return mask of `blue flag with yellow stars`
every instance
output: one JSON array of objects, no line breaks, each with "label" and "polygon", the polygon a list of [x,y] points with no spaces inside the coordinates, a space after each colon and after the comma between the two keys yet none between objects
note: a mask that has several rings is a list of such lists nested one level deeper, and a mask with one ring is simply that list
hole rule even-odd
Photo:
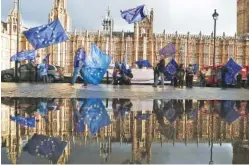
[{"label": "blue flag with yellow stars", "polygon": [[135,116],[135,119],[140,120],[147,120],[150,116],[150,114],[139,114]]},{"label": "blue flag with yellow stars", "polygon": [[148,60],[140,60],[135,62],[138,66],[140,69],[144,67],[149,68],[153,67],[152,66]]},{"label": "blue flag with yellow stars", "polygon": [[141,5],[135,8],[130,9],[123,11],[121,9],[120,13],[121,11],[121,16],[124,20],[130,24],[135,23],[137,23],[141,21],[145,18],[146,18],[146,15],[144,13],[144,6],[146,5]]},{"label": "blue flag with yellow stars", "polygon": [[85,68],[84,66],[83,73],[84,81],[86,81],[88,83],[96,85],[100,83],[107,70],[112,59],[112,57],[107,54],[106,54],[99,49],[98,49],[96,45],[93,44],[91,48],[91,55],[87,56],[85,63]]},{"label": "blue flag with yellow stars", "polygon": [[178,65],[174,59],[172,59],[167,65],[165,68],[165,70],[164,70],[166,73],[167,80],[172,80],[174,76],[176,73],[178,66]]},{"label": "blue flag with yellow stars", "polygon": [[225,65],[228,71],[225,76],[225,79],[226,83],[230,84],[230,82],[231,84],[235,76],[242,68],[242,67],[235,62],[232,58],[230,58],[226,65]]},{"label": "blue flag with yellow stars", "polygon": [[13,122],[14,121],[22,126],[25,126],[33,128],[35,127],[35,123],[36,123],[35,117],[26,117],[26,118],[19,115],[17,116],[10,116],[10,118]]},{"label": "blue flag with yellow stars", "polygon": [[25,50],[27,51],[23,51],[19,52],[16,54],[12,56],[11,55],[10,61],[17,61],[19,62],[27,60],[35,60],[36,57],[35,50]]},{"label": "blue flag with yellow stars", "polygon": [[59,20],[58,18],[57,20],[41,26],[35,27],[23,32],[25,36],[30,43],[33,47],[34,49],[38,49],[43,48],[56,44],[60,43],[69,39],[64,29]]},{"label": "blue flag with yellow stars", "polygon": [[29,139],[27,144],[24,146],[23,151],[25,151],[34,156],[38,156],[50,160],[54,163],[58,163],[57,162],[63,153],[67,145],[67,142],[63,141],[60,140],[54,137],[50,137],[43,135],[34,134],[31,139]]},{"label": "blue flag with yellow stars", "polygon": [[110,118],[101,99],[87,99],[86,103],[83,108],[83,116],[84,120],[88,127],[90,131],[92,136],[93,136],[102,128],[111,124]]}]

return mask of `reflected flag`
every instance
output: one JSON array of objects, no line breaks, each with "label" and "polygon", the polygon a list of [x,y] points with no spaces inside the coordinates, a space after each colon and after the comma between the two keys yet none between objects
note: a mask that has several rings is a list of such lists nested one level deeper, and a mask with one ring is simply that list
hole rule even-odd
[{"label": "reflected flag", "polygon": [[135,116],[135,119],[140,120],[147,120],[150,116],[152,114],[139,114]]},{"label": "reflected flag", "polygon": [[225,80],[227,84],[228,82],[228,84],[232,83],[233,80],[235,76],[235,75],[243,68],[235,62],[232,58],[230,58],[226,65],[225,65],[228,70],[228,72],[226,73]]},{"label": "reflected flag", "polygon": [[47,102],[43,102],[41,101],[38,105],[38,113],[43,116],[46,116],[48,112]]},{"label": "reflected flag", "polygon": [[174,108],[170,108],[166,111],[165,116],[166,118],[172,125],[174,122],[177,118],[178,117],[175,109]]},{"label": "reflected flag", "polygon": [[84,124],[84,119],[81,115],[78,110],[75,109],[73,110],[74,114],[74,119],[75,131],[79,133],[83,133],[84,131],[85,126],[84,128],[85,125]]},{"label": "reflected flag", "polygon": [[136,61],[136,63],[140,69],[143,67],[149,68],[153,67],[152,66],[148,60],[138,60],[140,61]]},{"label": "reflected flag", "polygon": [[121,9],[120,13],[121,11],[121,17],[125,20],[130,24],[135,23],[137,23],[141,21],[145,18],[146,18],[146,15],[144,13],[144,6],[146,5],[141,5],[135,8],[131,9],[130,9],[123,11]]},{"label": "reflected flag", "polygon": [[176,51],[176,49],[174,45],[175,44],[169,43],[167,47],[162,48],[159,52],[159,55],[162,56],[167,57],[175,55]]},{"label": "reflected flag", "polygon": [[85,63],[85,66],[83,71],[84,73],[84,81],[88,82],[86,83],[94,84],[96,85],[100,83],[107,70],[112,59],[112,57],[104,53],[100,50],[98,49],[96,45],[92,45],[91,51],[91,55],[87,56]]},{"label": "reflected flag", "polygon": [[17,61],[19,62],[27,60],[35,60],[36,56],[35,54],[35,50],[25,50],[27,51],[23,51],[19,52],[11,57],[10,60],[11,61]]},{"label": "reflected flag", "polygon": [[29,139],[27,144],[24,146],[23,150],[34,156],[38,156],[52,161],[54,164],[58,162],[59,159],[63,153],[67,145],[67,142],[59,140],[59,139],[42,135],[34,134],[31,139]]},{"label": "reflected flag", "polygon": [[231,101],[225,100],[227,101],[221,101],[221,106],[220,115],[228,124],[232,124],[234,121],[240,117],[240,115],[237,111],[236,113],[236,109],[235,104]]},{"label": "reflected flag", "polygon": [[13,122],[14,121],[22,126],[25,126],[33,128],[35,127],[35,121],[36,123],[35,117],[26,117],[26,118],[19,115],[17,116],[10,116],[10,118]]},{"label": "reflected flag", "polygon": [[60,43],[69,39],[64,29],[59,20],[58,18],[57,20],[41,26],[35,27],[23,32],[25,36],[30,43],[34,48],[34,49],[38,49],[50,46],[56,44]]},{"label": "reflected flag", "polygon": [[90,131],[92,136],[93,136],[102,128],[111,124],[110,118],[101,99],[87,99],[86,103],[83,108],[83,116],[84,120],[88,127]]}]

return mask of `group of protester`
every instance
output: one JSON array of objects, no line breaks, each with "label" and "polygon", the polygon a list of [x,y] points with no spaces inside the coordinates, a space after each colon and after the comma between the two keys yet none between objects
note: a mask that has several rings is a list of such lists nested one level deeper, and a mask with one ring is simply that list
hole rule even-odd
[{"label": "group of protester", "polygon": [[30,60],[27,65],[27,69],[29,70],[29,79],[31,82],[35,82],[36,80],[37,77],[38,81],[40,81],[44,83],[48,83],[48,65],[49,65],[46,59],[43,59],[42,63],[37,65],[34,61]]},{"label": "group of protester", "polygon": [[[194,73],[194,69],[192,64],[188,64],[190,65],[188,66],[185,71],[183,64],[181,64],[176,68],[176,72],[173,76],[171,81],[171,85],[172,85],[175,87],[179,87],[183,88],[184,84],[184,75],[185,77],[186,83],[186,87],[191,88],[193,87],[193,81]],[[159,78],[160,78],[161,86],[159,87],[164,87],[165,71],[165,58],[164,56],[160,56],[160,60],[154,68],[154,87],[157,87],[159,82]]]}]

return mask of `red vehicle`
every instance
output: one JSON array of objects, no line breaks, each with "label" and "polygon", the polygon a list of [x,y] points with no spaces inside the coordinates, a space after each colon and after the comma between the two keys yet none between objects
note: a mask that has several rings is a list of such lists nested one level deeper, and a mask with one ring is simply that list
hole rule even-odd
[{"label": "red vehicle", "polygon": [[[219,81],[218,76],[219,73],[222,67],[222,65],[218,65],[214,67],[214,68],[213,70],[213,66],[203,66],[205,67],[201,68],[201,71],[204,75],[205,73],[205,82],[207,86],[213,85],[217,85]],[[214,84],[213,81],[213,74],[215,75],[214,80]]]},{"label": "red vehicle", "polygon": [[[213,86],[214,85],[218,85],[219,81],[218,75],[219,77],[219,72],[221,71],[222,65],[216,65],[214,70],[213,69],[212,70],[213,66],[203,66],[205,67],[201,68],[201,71],[204,75],[205,73],[205,79],[206,85],[210,86],[211,85]],[[243,66],[243,67],[240,72],[242,75],[243,85],[247,80],[247,75],[249,72],[249,66]],[[215,73],[214,84],[213,83],[213,73],[215,70]]]}]

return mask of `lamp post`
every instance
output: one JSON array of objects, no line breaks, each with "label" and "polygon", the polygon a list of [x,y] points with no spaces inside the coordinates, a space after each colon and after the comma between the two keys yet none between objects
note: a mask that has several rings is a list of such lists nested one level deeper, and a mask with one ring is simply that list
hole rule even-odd
[{"label": "lamp post", "polygon": [[216,22],[218,18],[219,14],[215,11],[217,10],[215,8],[213,15],[212,16],[214,20],[214,48],[213,63],[213,79],[212,80],[214,86],[215,74],[215,62],[216,48]]},{"label": "lamp post", "polygon": [[[19,50],[19,40],[20,26],[20,17],[19,12],[20,4],[19,0],[17,0],[17,41],[16,56],[18,54]],[[18,61],[15,61],[15,81],[18,82]]]}]

